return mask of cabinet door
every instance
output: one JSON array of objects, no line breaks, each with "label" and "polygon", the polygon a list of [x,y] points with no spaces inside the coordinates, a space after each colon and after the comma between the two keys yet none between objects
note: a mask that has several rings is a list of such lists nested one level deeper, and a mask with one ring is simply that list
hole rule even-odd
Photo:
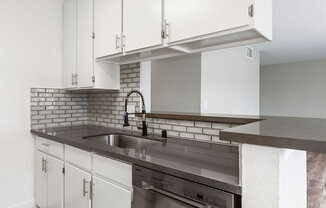
[{"label": "cabinet door", "polygon": [[164,0],[164,12],[166,21],[169,23],[168,31],[169,35],[169,42],[173,42],[185,39],[199,36],[221,31],[242,26],[249,25],[249,16],[248,14],[249,0],[185,0]]},{"label": "cabinet door", "polygon": [[66,163],[65,168],[65,207],[70,208],[90,208],[91,203],[89,195],[89,187],[91,179],[91,174],[84,171],[80,169]]},{"label": "cabinet door", "polygon": [[63,78],[62,76],[63,83],[62,83],[64,88],[71,88],[75,87],[73,75],[75,75],[77,67],[76,64],[77,59],[76,54],[76,33],[76,9],[77,3],[76,5],[76,0],[66,0],[64,3],[64,49],[63,54],[64,52],[63,61]]},{"label": "cabinet door", "polygon": [[123,5],[123,33],[126,37],[126,51],[130,51],[162,44],[161,32],[162,28],[162,0],[124,0]]},{"label": "cabinet door", "polygon": [[94,0],[94,23],[95,39],[94,46],[95,58],[121,53],[122,51],[121,43],[122,23],[122,0]]},{"label": "cabinet door", "polygon": [[64,183],[63,174],[62,170],[64,166],[63,161],[62,161],[50,156],[47,156],[47,160],[46,171],[48,175],[48,184],[47,188],[48,198],[48,208],[63,208],[63,197]]},{"label": "cabinet door", "polygon": [[35,203],[41,208],[46,208],[47,206],[47,175],[44,170],[44,164],[46,159],[46,155],[43,153],[39,151],[35,151]]},{"label": "cabinet door", "polygon": [[93,32],[93,0],[77,0],[77,76],[78,74],[77,81],[78,81],[77,86],[80,87],[92,87],[93,83],[92,81],[93,71],[93,40],[92,36]]},{"label": "cabinet door", "polygon": [[94,192],[93,201],[93,208],[131,208],[131,198],[132,194],[131,191],[125,189],[106,181],[94,176],[93,179],[94,186],[93,187],[93,194]]}]

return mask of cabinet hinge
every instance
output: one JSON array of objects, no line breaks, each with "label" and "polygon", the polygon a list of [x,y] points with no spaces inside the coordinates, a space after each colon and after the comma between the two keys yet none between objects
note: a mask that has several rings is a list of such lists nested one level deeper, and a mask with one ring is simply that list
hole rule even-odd
[{"label": "cabinet hinge", "polygon": [[122,51],[124,51],[126,47],[126,35],[122,34]]},{"label": "cabinet hinge", "polygon": [[165,38],[165,31],[163,29],[161,32],[161,36],[164,40]]},{"label": "cabinet hinge", "polygon": [[62,173],[65,174],[65,168],[62,168]]},{"label": "cabinet hinge", "polygon": [[92,82],[95,83],[95,76],[92,76]]},{"label": "cabinet hinge", "polygon": [[95,183],[94,185],[93,181],[90,181],[90,188],[89,186],[90,191],[89,196],[90,200],[92,200],[95,194],[94,193],[94,189]]},{"label": "cabinet hinge", "polygon": [[92,38],[95,39],[95,32],[92,33]]},{"label": "cabinet hinge", "polygon": [[252,3],[248,8],[248,15],[251,17],[253,17],[254,13],[254,6]]}]

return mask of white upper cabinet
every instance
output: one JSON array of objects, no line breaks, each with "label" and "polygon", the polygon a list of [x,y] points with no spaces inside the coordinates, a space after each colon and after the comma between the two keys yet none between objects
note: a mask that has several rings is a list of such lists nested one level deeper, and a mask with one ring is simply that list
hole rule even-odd
[{"label": "white upper cabinet", "polygon": [[235,28],[249,25],[249,16],[248,14],[249,0],[178,0],[164,0],[164,9],[165,17],[164,22],[167,32],[169,42],[173,42],[187,39]]},{"label": "white upper cabinet", "polygon": [[125,51],[127,52],[150,47],[155,46],[162,44],[162,39],[161,35],[162,27],[162,0],[123,0],[123,31],[125,47]]},{"label": "white upper cabinet", "polygon": [[92,87],[93,85],[92,79],[93,75],[93,44],[93,0],[77,0],[77,76],[76,80],[78,87]]},{"label": "white upper cabinet", "polygon": [[[94,58],[94,37],[96,41],[95,44],[97,46],[95,52],[104,54],[113,53],[115,54],[121,52],[121,46],[121,42],[115,40],[116,34],[118,34],[119,40],[121,40],[122,22],[121,24],[122,12],[122,5],[121,0],[66,0],[64,3],[64,59],[63,88],[72,89],[103,89],[116,90],[120,89],[120,70],[119,65],[105,62],[97,62]],[[107,24],[106,20],[101,16],[108,15],[109,24]],[[119,13],[118,17],[112,17],[113,13],[117,11]],[[94,30],[94,25],[98,31],[98,35],[95,35]],[[119,50],[116,50],[116,43],[120,48]],[[112,30],[116,26],[118,30]],[[96,20],[96,24],[94,24],[94,17]],[[112,2],[117,4],[111,4],[107,4]],[[95,7],[96,13],[94,13],[94,5]],[[106,43],[110,43],[112,45],[107,45]],[[111,42],[109,40],[111,36]]]},{"label": "white upper cabinet", "polygon": [[[104,88],[108,86],[100,87],[94,82],[93,75],[97,79],[97,74],[106,74],[101,69],[104,66],[93,63],[91,57],[103,63],[109,63],[124,64],[195,53],[268,41],[272,39],[272,0],[142,0],[77,0],[76,12],[73,7],[74,0],[66,0],[65,5],[65,17],[72,19],[65,21],[65,28],[69,32],[65,32],[65,42],[69,47],[65,46],[66,53],[65,58],[74,59],[73,43],[74,39],[73,34],[77,34],[76,44],[77,50],[77,66],[70,60],[65,60],[64,87],[91,88]],[[76,32],[73,27],[74,17],[77,13]],[[77,69],[77,77],[73,75],[73,68]],[[100,72],[96,72],[96,66],[100,66]],[[94,29],[94,39],[90,38]],[[71,14],[66,15],[70,10]]]},{"label": "white upper cabinet", "polygon": [[76,17],[77,11],[76,4],[77,4],[76,0],[66,0],[64,4],[64,48],[63,55],[64,53],[63,66],[64,70],[63,71],[63,87],[66,88],[72,88],[76,87],[75,80],[75,76],[77,68],[76,63],[77,54],[76,51],[77,44],[76,46],[77,38],[76,21],[77,15]]},{"label": "white upper cabinet", "polygon": [[95,58],[116,54],[122,53],[122,47],[121,43],[122,39],[122,0],[94,0],[94,20],[95,42],[94,50],[95,54]]}]

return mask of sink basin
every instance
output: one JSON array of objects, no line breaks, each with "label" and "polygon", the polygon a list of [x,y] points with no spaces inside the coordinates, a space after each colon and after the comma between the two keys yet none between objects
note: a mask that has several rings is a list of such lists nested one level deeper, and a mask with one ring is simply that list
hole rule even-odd
[{"label": "sink basin", "polygon": [[85,137],[84,139],[92,140],[93,141],[99,144],[114,147],[126,149],[141,149],[148,146],[153,145],[162,145],[162,141],[153,140],[149,139],[131,136],[120,134],[112,134],[110,135],[105,135],[95,136]]}]

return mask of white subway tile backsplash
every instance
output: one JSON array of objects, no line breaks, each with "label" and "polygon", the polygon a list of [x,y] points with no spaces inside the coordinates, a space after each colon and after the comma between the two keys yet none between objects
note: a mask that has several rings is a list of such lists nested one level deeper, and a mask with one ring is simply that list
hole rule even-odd
[{"label": "white subway tile backsplash", "polygon": [[176,131],[180,131],[178,132],[182,131],[180,132],[186,132],[187,127],[183,126],[173,126],[173,130]]},{"label": "white subway tile backsplash", "polygon": [[180,137],[183,138],[194,139],[194,134],[190,133],[188,133],[180,132]]},{"label": "white subway tile backsplash", "polygon": [[162,124],[160,125],[160,129],[165,130],[172,130],[172,125]]},{"label": "white subway tile backsplash", "polygon": [[[140,63],[120,65],[121,73],[121,82],[119,91],[105,91],[89,92],[67,91],[60,89],[31,88],[31,128],[34,129],[86,124],[121,129],[137,131],[137,122],[140,118],[136,117],[134,118],[130,117],[129,120],[130,127],[124,127],[124,100],[127,94],[131,90],[139,90],[140,82]],[[148,126],[148,133],[153,134],[161,135],[163,130],[167,130],[168,136],[173,137],[198,140],[208,142],[223,142],[219,140],[219,130],[230,128],[232,124],[221,123],[201,122],[197,121],[151,118],[147,118]],[[138,112],[140,109],[140,97],[134,93],[129,100],[129,105],[135,105]]]},{"label": "white subway tile backsplash", "polygon": [[211,135],[218,136],[219,134],[219,130],[211,129],[203,129],[203,134]]},{"label": "white subway tile backsplash", "polygon": [[196,121],[195,123],[195,127],[212,128],[211,127],[211,123],[209,122],[200,122]]},{"label": "white subway tile backsplash", "polygon": [[202,134],[202,130],[203,132],[202,128],[191,127],[187,127],[187,132],[193,133],[197,133]]},{"label": "white subway tile backsplash", "polygon": [[200,134],[195,134],[195,140],[201,140],[209,142],[211,141],[211,136]]},{"label": "white subway tile backsplash", "polygon": [[231,124],[221,123],[212,123],[212,128],[215,129],[221,129],[219,130],[227,129],[231,127]]},{"label": "white subway tile backsplash", "polygon": [[168,119],[170,120],[165,120],[166,124],[177,125],[179,125],[179,121],[177,120],[172,120]]},{"label": "white subway tile backsplash", "polygon": [[180,120],[179,123],[179,125],[185,126],[189,126],[193,127],[194,125],[194,121],[190,121]]},{"label": "white subway tile backsplash", "polygon": [[175,137],[179,137],[179,132],[175,131],[167,131],[167,135],[170,136]]}]

